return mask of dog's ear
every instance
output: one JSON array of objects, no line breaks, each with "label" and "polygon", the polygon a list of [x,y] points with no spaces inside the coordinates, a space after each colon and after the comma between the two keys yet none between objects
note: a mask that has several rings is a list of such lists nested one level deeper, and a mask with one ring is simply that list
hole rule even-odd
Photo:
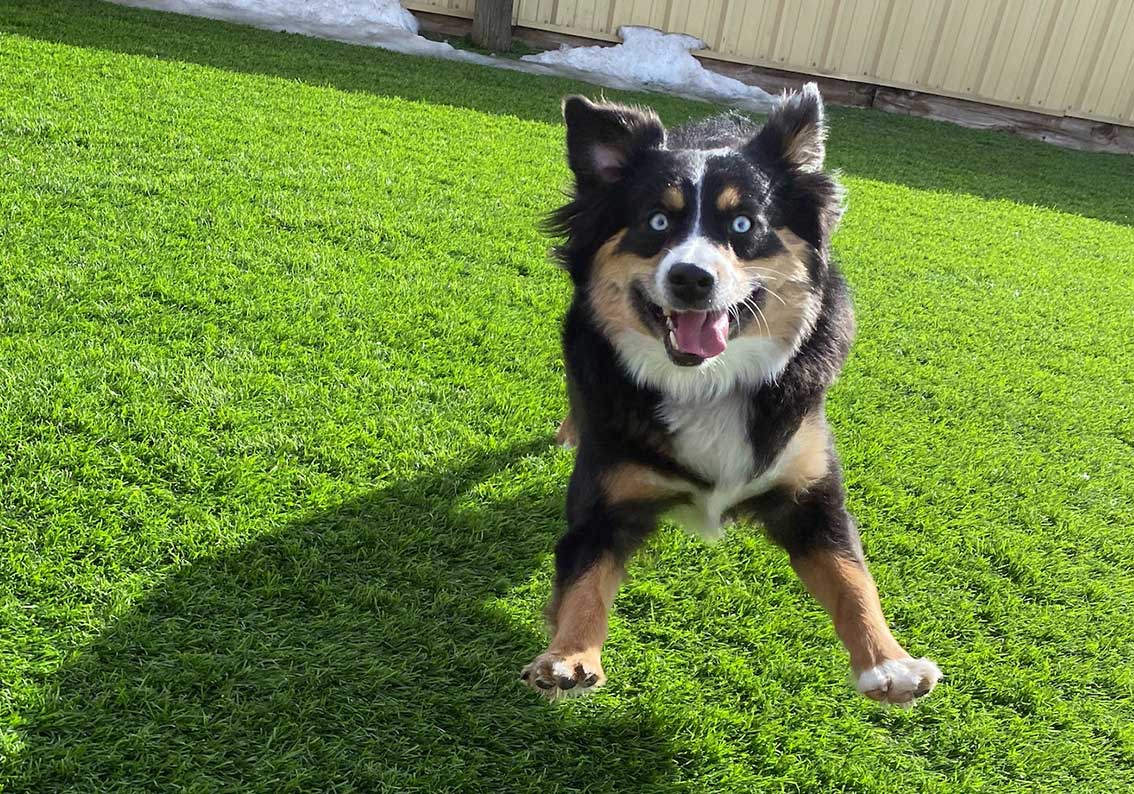
[{"label": "dog's ear", "polygon": [[810,81],[798,92],[785,93],[780,103],[770,114],[764,126],[749,144],[749,149],[777,159],[803,172],[820,172],[824,165],[827,130],[823,103],[817,85]]},{"label": "dog's ear", "polygon": [[566,123],[568,163],[580,183],[590,182],[608,186],[621,180],[645,151],[663,147],[665,142],[665,128],[652,110],[607,103],[594,103],[582,96],[569,96],[563,102],[563,115]]}]

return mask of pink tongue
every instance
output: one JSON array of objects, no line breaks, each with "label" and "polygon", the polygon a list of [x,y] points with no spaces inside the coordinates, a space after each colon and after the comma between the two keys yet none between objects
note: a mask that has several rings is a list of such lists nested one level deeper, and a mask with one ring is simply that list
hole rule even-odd
[{"label": "pink tongue", "polygon": [[729,326],[727,314],[722,311],[707,312],[702,311],[676,312],[672,315],[678,350],[705,358],[710,358],[718,355],[726,349]]}]

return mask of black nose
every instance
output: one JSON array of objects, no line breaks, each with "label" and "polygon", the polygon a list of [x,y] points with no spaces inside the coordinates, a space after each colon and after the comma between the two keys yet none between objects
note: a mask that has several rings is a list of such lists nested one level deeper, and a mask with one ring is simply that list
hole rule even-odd
[{"label": "black nose", "polygon": [[667,278],[673,296],[686,304],[693,305],[703,304],[709,297],[714,287],[715,279],[712,273],[692,263],[678,263],[670,269]]}]

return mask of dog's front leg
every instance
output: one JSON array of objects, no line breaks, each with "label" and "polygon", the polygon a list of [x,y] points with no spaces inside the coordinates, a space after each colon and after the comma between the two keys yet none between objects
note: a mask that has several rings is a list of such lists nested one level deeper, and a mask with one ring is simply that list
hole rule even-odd
[{"label": "dog's front leg", "polygon": [[609,613],[624,574],[626,560],[655,527],[665,492],[649,469],[626,465],[595,471],[588,466],[585,453],[578,457],[568,494],[568,531],[556,545],[554,591],[546,612],[551,638],[548,648],[522,670],[522,680],[548,698],[585,694],[606,682],[600,654],[607,635]]},{"label": "dog's front leg", "polygon": [[551,699],[562,696],[584,694],[602,685],[606,680],[601,661],[601,651],[607,635],[609,613],[623,575],[623,566],[611,552],[603,552],[583,571],[565,581],[557,581],[547,611],[548,621],[552,636],[547,650],[525,667],[521,675],[526,682]]},{"label": "dog's front leg", "polygon": [[851,557],[832,549],[818,549],[806,554],[792,557],[791,564],[805,585],[830,615],[838,635],[848,652],[858,691],[874,700],[905,705],[929,693],[942,675],[934,662],[925,658],[912,658],[892,635],[885,619],[875,584],[861,557]]},{"label": "dog's front leg", "polygon": [[931,659],[911,657],[893,636],[885,618],[874,581],[866,566],[854,521],[845,509],[841,479],[837,467],[805,492],[770,494],[760,499],[760,509],[753,511],[765,524],[772,538],[788,551],[793,569],[831,617],[838,636],[848,652],[858,691],[870,698],[887,703],[908,704],[930,692],[942,675]]}]

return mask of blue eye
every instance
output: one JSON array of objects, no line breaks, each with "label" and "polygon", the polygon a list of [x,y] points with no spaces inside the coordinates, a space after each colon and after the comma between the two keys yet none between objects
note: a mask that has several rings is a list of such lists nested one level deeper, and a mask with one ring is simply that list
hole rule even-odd
[{"label": "blue eye", "polygon": [[651,229],[659,232],[664,231],[668,228],[669,224],[668,218],[664,212],[657,212],[650,216],[648,223]]},{"label": "blue eye", "polygon": [[752,227],[752,221],[749,217],[742,215],[737,215],[732,221],[730,227],[731,231],[738,234],[743,234],[748,232]]}]

